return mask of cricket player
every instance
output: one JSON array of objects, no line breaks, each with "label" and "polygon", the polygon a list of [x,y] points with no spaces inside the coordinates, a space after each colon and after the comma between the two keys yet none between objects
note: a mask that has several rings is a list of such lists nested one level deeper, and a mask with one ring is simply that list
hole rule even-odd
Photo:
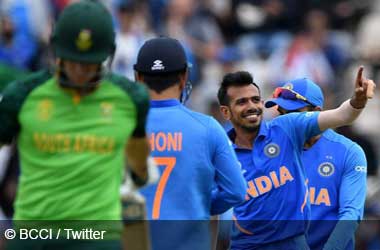
[{"label": "cricket player", "polygon": [[100,227],[96,229],[106,230],[105,241],[97,241],[84,239],[71,241],[11,241],[8,249],[121,249],[121,209],[120,188],[127,159],[132,177],[136,183],[143,184],[148,180],[147,162],[149,147],[145,131],[145,123],[149,107],[149,96],[145,87],[120,76],[108,73],[103,63],[115,50],[113,25],[111,15],[103,5],[96,1],[84,0],[70,5],[63,10],[55,26],[51,41],[56,58],[56,64],[53,72],[46,70],[34,74],[24,80],[11,83],[3,92],[0,101],[0,144],[7,144],[16,139],[20,156],[21,173],[15,205],[14,221],[54,221],[59,223],[68,220],[74,220],[79,223],[75,229]]},{"label": "cricket player", "polygon": [[137,61],[134,67],[136,72],[136,79],[145,83],[148,87],[152,101],[147,124],[148,136],[153,156],[162,173],[158,184],[149,186],[142,191],[147,203],[148,217],[151,221],[151,233],[153,249],[158,250],[174,249],[178,250],[187,249],[210,250],[210,243],[209,220],[211,214],[219,214],[244,201],[246,183],[242,175],[241,170],[231,144],[222,128],[217,121],[210,117],[190,110],[179,101],[184,100],[189,96],[189,82],[187,84],[188,66],[184,49],[177,40],[166,37],[161,37],[146,41],[138,53]]},{"label": "cricket player", "polygon": [[[305,235],[310,217],[310,205],[307,186],[308,182],[302,163],[303,143],[327,129],[348,124],[354,121],[359,115],[366,104],[368,98],[372,97],[375,86],[374,82],[363,77],[363,66],[358,71],[353,95],[351,99],[344,102],[336,109],[318,112],[294,113],[277,117],[271,121],[262,121],[262,114],[264,106],[258,85],[254,83],[251,75],[247,72],[238,72],[225,75],[218,93],[220,108],[224,118],[231,121],[233,128],[228,134],[234,143],[235,151],[241,164],[248,185],[245,203],[234,207],[234,221],[231,249],[259,249],[298,250],[309,249]],[[297,93],[293,93],[293,98],[309,102],[311,101]]]},{"label": "cricket player", "polygon": [[[308,244],[312,250],[328,250],[333,249],[354,250],[354,237],[358,224],[363,217],[364,206],[366,194],[366,176],[367,164],[365,154],[361,147],[349,139],[328,128],[321,134],[315,136],[306,141],[303,149],[302,160],[308,180],[309,192],[311,207],[311,221],[307,236]],[[296,112],[322,111],[324,100],[322,91],[318,85],[308,79],[304,78],[290,81],[276,90],[274,98],[264,104],[267,108],[277,105],[280,114],[286,114]],[[306,98],[309,102],[297,99],[290,92],[299,94]]]}]

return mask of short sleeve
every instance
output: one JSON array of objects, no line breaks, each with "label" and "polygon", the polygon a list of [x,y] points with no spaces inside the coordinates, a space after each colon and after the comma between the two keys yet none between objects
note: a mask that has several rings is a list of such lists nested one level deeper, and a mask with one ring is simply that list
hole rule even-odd
[{"label": "short sleeve", "polygon": [[293,143],[295,147],[301,150],[305,142],[312,137],[323,132],[319,129],[318,118],[320,112],[303,112],[301,113],[292,113],[284,115],[278,117],[274,120],[274,124],[282,128],[288,136]]}]

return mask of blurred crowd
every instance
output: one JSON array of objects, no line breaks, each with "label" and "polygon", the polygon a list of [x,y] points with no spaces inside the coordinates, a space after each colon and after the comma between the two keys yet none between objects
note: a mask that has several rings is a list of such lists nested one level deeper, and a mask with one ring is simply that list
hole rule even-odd
[{"label": "blurred crowd", "polygon": [[[238,70],[250,71],[262,89],[264,98],[270,97],[272,91],[279,83],[293,78],[308,77],[321,86],[327,99],[324,108],[333,108],[349,97],[355,72],[358,65],[365,65],[365,75],[380,83],[380,0],[172,0],[103,0],[113,14],[116,31],[117,48],[112,63],[112,71],[134,78],[133,66],[138,50],[146,39],[160,35],[170,36],[178,39],[184,45],[191,68],[190,80],[193,85],[193,92],[188,105],[196,110],[212,115],[221,122],[216,95],[217,89],[223,75],[227,72]],[[7,82],[30,72],[49,67],[53,67],[52,56],[49,46],[50,34],[58,13],[73,0],[0,0],[0,91]],[[339,132],[354,140],[364,148],[368,162],[368,192],[365,219],[380,219],[380,188],[378,174],[380,143],[380,134],[377,130],[380,126],[380,98],[379,92],[353,126],[341,128]],[[380,223],[364,223],[358,233],[358,249],[380,250]],[[1,199],[13,192],[8,190],[0,195]],[[269,109],[265,115],[269,119],[274,113]]]}]

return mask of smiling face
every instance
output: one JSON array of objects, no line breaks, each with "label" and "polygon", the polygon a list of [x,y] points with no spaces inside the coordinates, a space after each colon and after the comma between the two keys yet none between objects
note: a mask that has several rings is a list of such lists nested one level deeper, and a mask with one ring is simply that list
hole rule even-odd
[{"label": "smiling face", "polygon": [[225,119],[230,120],[235,128],[239,127],[249,132],[255,132],[259,129],[263,116],[263,102],[261,98],[259,90],[252,84],[249,84],[244,86],[232,86],[228,88],[227,93],[228,98],[229,102],[228,106],[221,106],[221,111]]}]

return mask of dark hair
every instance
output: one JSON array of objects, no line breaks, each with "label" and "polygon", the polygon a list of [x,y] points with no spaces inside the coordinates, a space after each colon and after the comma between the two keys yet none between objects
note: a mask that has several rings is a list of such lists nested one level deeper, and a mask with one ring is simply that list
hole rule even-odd
[{"label": "dark hair", "polygon": [[147,85],[149,89],[153,90],[159,94],[163,91],[172,86],[179,83],[181,75],[185,74],[186,70],[186,69],[178,71],[162,74],[146,74],[139,72],[138,74],[142,75],[143,77],[143,82]]},{"label": "dark hair", "polygon": [[227,93],[229,87],[233,86],[238,87],[244,86],[252,84],[253,85],[258,89],[258,90],[260,94],[260,89],[258,85],[253,81],[253,77],[252,76],[249,72],[245,71],[237,71],[239,72],[230,73],[226,74],[223,78],[221,85],[218,91],[218,100],[220,105],[228,105],[229,101]]}]

